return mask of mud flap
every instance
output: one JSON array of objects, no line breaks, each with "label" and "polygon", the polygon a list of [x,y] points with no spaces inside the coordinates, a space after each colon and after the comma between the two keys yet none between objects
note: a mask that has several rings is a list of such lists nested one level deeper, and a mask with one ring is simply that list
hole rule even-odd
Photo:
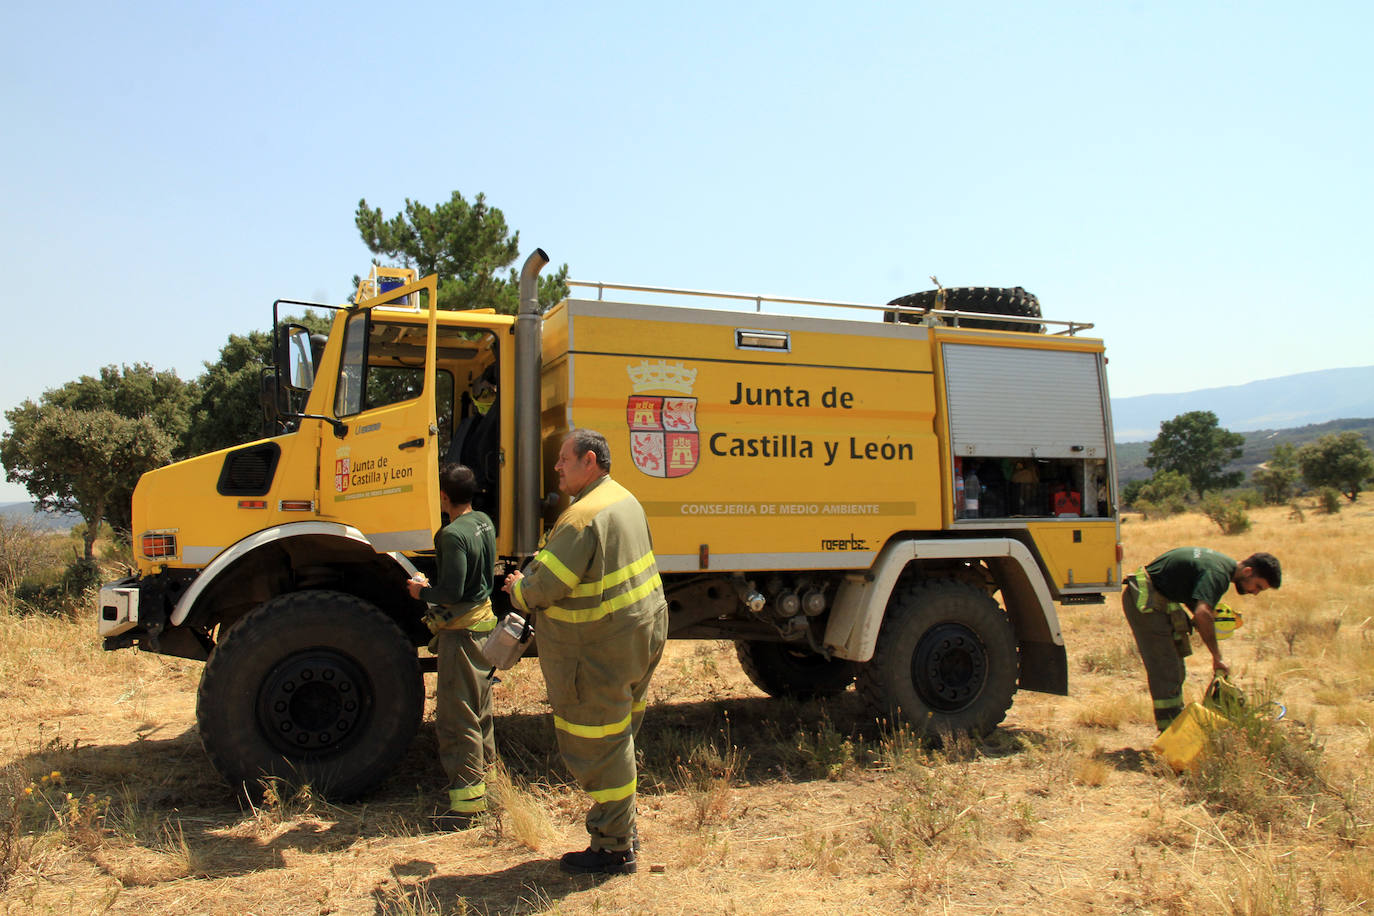
[{"label": "mud flap", "polygon": [[1064,646],[1046,642],[1020,641],[1018,645],[1020,660],[1019,689],[1063,696],[1068,696],[1067,654]]}]

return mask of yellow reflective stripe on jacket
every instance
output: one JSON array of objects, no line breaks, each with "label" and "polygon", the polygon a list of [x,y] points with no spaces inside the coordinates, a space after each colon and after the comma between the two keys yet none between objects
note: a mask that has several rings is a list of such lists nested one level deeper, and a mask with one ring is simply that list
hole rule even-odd
[{"label": "yellow reflective stripe on jacket", "polygon": [[654,554],[650,551],[643,556],[629,564],[604,576],[599,581],[584,583],[576,586],[571,593],[571,597],[587,597],[603,593],[643,572],[655,563]]},{"label": "yellow reflective stripe on jacket", "polygon": [[593,790],[587,792],[596,802],[603,803],[617,801],[627,798],[634,794],[636,790],[637,780],[631,780],[631,782],[623,786],[601,790]]},{"label": "yellow reflective stripe on jacket", "polygon": [[469,631],[475,633],[484,633],[492,631],[497,626],[497,620],[493,615],[484,620],[467,628]]},{"label": "yellow reflective stripe on jacket", "polygon": [[584,609],[569,609],[553,605],[544,612],[549,618],[570,623],[588,623],[598,620],[619,609],[639,601],[661,586],[661,577],[656,573],[652,578],[634,589],[627,591],[592,608]]},{"label": "yellow reflective stripe on jacket", "polygon": [[642,700],[633,702],[632,707],[632,714],[645,712],[646,707],[646,701]]},{"label": "yellow reflective stripe on jacket", "polygon": [[594,739],[619,735],[631,726],[631,716],[627,715],[622,721],[606,725],[582,725],[570,722],[554,714],[554,723],[556,728],[567,733],[578,737]]},{"label": "yellow reflective stripe on jacket", "polygon": [[555,555],[546,549],[538,551],[534,559],[543,565],[561,582],[571,588],[578,586],[579,576],[574,573]]}]

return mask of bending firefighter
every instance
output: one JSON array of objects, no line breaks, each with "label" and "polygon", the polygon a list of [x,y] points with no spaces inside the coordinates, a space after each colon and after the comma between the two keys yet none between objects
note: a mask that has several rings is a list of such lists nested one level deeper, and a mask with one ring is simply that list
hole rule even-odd
[{"label": "bending firefighter", "polygon": [[1253,595],[1281,584],[1280,562],[1270,553],[1255,553],[1239,563],[1209,548],[1181,547],[1166,552],[1126,579],[1122,595],[1123,608],[1145,666],[1157,726],[1161,732],[1184,710],[1183,685],[1186,675],[1185,658],[1192,653],[1190,634],[1194,628],[1212,655],[1213,670],[1224,674],[1230,671],[1222,659],[1218,641],[1218,605],[1232,584],[1240,595]]},{"label": "bending firefighter", "polygon": [[567,767],[594,801],[585,821],[591,844],[587,850],[563,855],[561,868],[578,873],[629,873],[637,870],[635,813],[636,773],[634,740],[642,721],[649,681],[662,655],[667,629],[667,606],[654,558],[646,515],[634,495],[609,477],[610,455],[606,440],[598,431],[572,430],[563,442],[556,467],[560,489],[575,500],[558,520],[524,574],[515,571],[504,584],[517,610],[539,612],[536,624],[539,657],[553,711],[558,744]]},{"label": "bending firefighter", "polygon": [[449,782],[447,807],[433,818],[436,827],[459,830],[487,808],[485,774],[495,761],[490,670],[481,653],[480,642],[497,625],[489,597],[492,590],[496,548],[493,521],[470,506],[476,490],[475,474],[463,464],[446,464],[439,471],[440,508],[451,520],[435,537],[439,581],[431,587],[421,575],[406,583],[411,596],[431,603],[425,622],[436,635],[430,646],[437,656],[436,729],[440,758]]}]

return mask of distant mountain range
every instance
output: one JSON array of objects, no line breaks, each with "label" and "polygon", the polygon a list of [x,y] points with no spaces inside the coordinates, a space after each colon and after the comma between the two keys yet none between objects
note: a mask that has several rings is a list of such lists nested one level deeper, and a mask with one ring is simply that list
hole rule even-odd
[{"label": "distant mountain range", "polygon": [[10,503],[0,503],[0,517],[26,522],[35,528],[42,530],[67,531],[82,522],[82,518],[74,513],[51,514],[36,511],[31,502],[12,502]]},{"label": "distant mountain range", "polygon": [[1153,440],[1158,434],[1161,423],[1188,411],[1209,410],[1216,414],[1222,427],[1235,432],[1288,429],[1345,418],[1374,417],[1374,366],[1315,371],[1256,381],[1245,384],[1169,394],[1156,394],[1112,399],[1114,438],[1119,443]]}]

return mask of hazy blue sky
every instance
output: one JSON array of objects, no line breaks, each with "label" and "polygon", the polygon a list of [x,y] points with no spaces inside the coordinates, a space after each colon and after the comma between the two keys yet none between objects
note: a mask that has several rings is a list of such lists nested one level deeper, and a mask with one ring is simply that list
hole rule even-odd
[{"label": "hazy blue sky", "polygon": [[[578,278],[878,303],[929,286],[932,273],[946,285],[1023,286],[1040,297],[1047,316],[1092,321],[1108,344],[1113,395],[1183,391],[1330,367],[1372,364],[1374,285],[1370,281],[1373,83],[1370,3],[716,3],[248,3],[7,3],[0,17],[8,42],[0,66],[5,142],[0,145],[0,264],[8,287],[0,411],[108,363],[148,362],[194,378],[231,334],[267,326],[276,296],[342,301],[370,258],[352,222],[359,198],[394,214],[407,197],[426,203],[484,192],[520,233],[522,257],[537,244]],[[22,488],[0,483],[0,501],[27,498]]]}]

